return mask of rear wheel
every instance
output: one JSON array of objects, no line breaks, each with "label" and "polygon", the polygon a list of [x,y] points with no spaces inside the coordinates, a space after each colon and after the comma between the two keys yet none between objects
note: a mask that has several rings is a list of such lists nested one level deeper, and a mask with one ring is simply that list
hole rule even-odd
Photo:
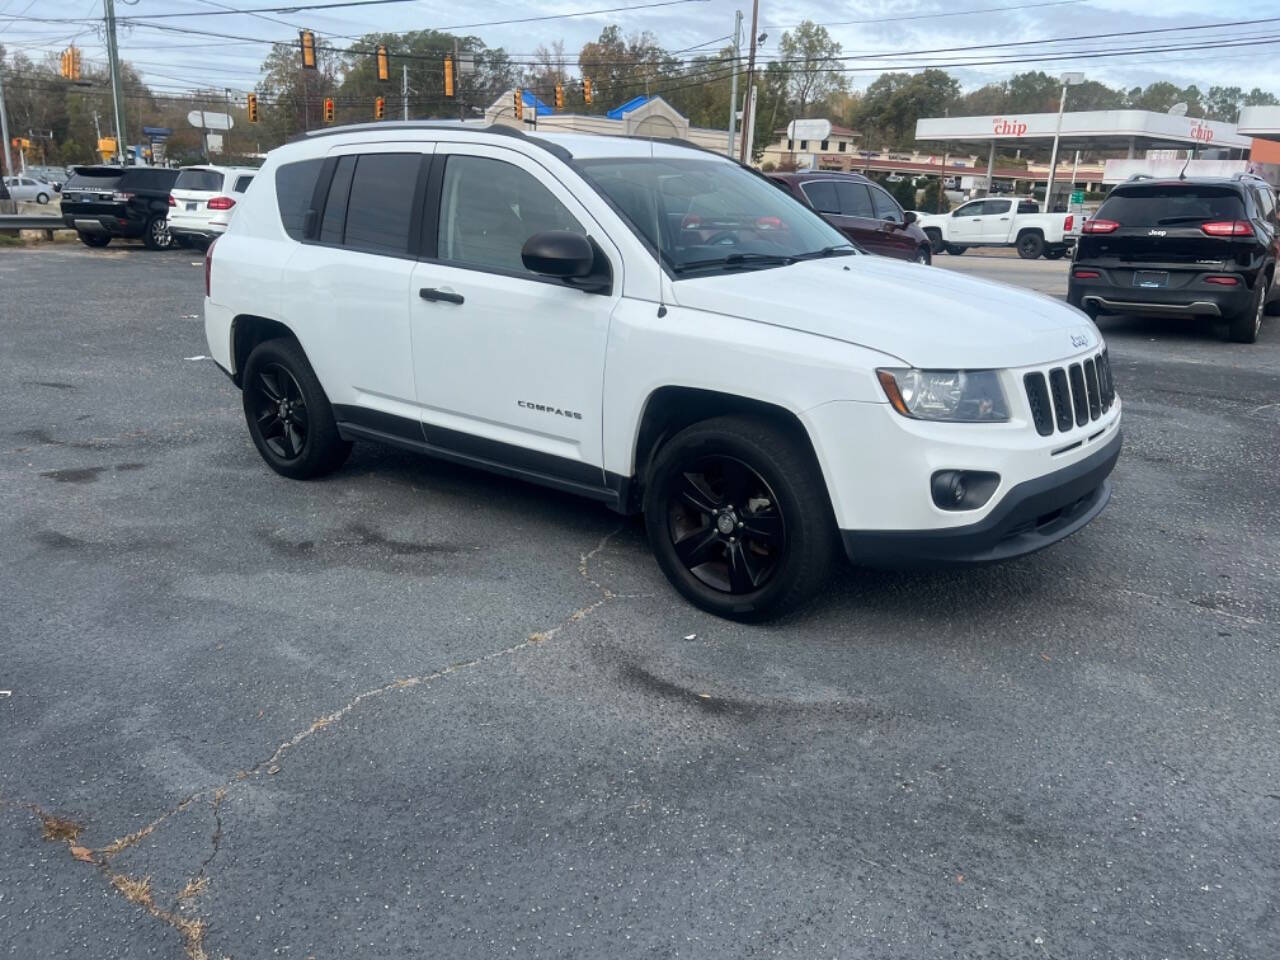
[{"label": "rear wheel", "polygon": [[1260,330],[1264,314],[1267,289],[1265,278],[1260,277],[1256,285],[1255,293],[1248,307],[1243,311],[1228,319],[1228,335],[1230,340],[1241,343],[1255,343]]},{"label": "rear wheel", "polygon": [[1021,258],[1031,260],[1039,258],[1045,251],[1045,246],[1043,236],[1034,232],[1028,232],[1018,236],[1016,244],[1017,252]]},{"label": "rear wheel", "polygon": [[957,256],[964,254],[968,248],[952,244],[948,244],[945,248],[946,252],[950,255]]},{"label": "rear wheel", "polygon": [[173,248],[176,244],[173,236],[169,230],[167,220],[164,215],[154,216],[148,223],[143,236],[144,244],[148,249],[157,250],[165,250]]},{"label": "rear wheel", "polygon": [[345,462],[353,445],[339,436],[332,409],[314,372],[297,342],[290,339],[275,339],[259,344],[248,357],[243,374],[243,407],[251,436],[262,457],[274,471],[292,479],[310,479],[330,473]]},{"label": "rear wheel", "polygon": [[741,620],[759,620],[785,613],[812,597],[826,580],[836,548],[835,525],[823,479],[811,451],[794,433],[763,419],[735,416],[714,418],[684,429],[662,447],[646,480],[645,519],[650,544],[661,568],[676,589],[693,604],[716,615]]},{"label": "rear wheel", "polygon": [[81,242],[87,246],[93,248],[97,248],[106,247],[112,238],[107,234],[95,234],[82,232],[78,232],[78,236]]}]

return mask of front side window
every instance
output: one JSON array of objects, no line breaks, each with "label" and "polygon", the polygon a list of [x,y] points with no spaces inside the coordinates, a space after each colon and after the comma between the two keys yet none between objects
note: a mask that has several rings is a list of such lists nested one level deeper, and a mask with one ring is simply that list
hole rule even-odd
[{"label": "front side window", "polygon": [[557,230],[587,234],[586,230],[559,200],[537,179],[521,168],[507,162],[483,157],[453,155],[448,158],[443,179],[438,234],[438,259],[464,265],[507,272],[527,273],[521,258],[522,247],[530,237],[541,232]]},{"label": "front side window", "polygon": [[978,216],[983,213],[984,201],[976,200],[965,204],[957,208],[952,214],[953,217],[967,217]]},{"label": "front side window", "polygon": [[840,182],[837,186],[837,192],[840,199],[840,208],[843,215],[851,217],[874,219],[875,215],[871,197],[865,184],[852,182]]},{"label": "front side window", "polygon": [[421,153],[374,153],[360,155],[356,162],[347,200],[343,245],[370,252],[404,256],[408,254],[410,225],[416,184],[423,157]]},{"label": "front side window", "polygon": [[784,266],[801,257],[855,252],[849,241],[805,204],[775,188],[767,180],[724,160],[687,157],[586,158],[578,163],[592,184],[626,215],[635,231],[660,253],[664,265],[678,278],[711,272]]},{"label": "front side window", "polygon": [[875,212],[876,219],[898,222],[902,222],[902,212],[898,205],[888,193],[878,188],[870,188]]}]

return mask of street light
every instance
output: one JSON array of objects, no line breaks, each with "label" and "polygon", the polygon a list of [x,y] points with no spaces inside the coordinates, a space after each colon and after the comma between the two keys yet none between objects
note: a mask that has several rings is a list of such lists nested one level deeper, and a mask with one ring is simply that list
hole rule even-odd
[{"label": "street light", "polygon": [[1052,198],[1058,158],[1061,130],[1067,92],[1069,86],[1082,84],[1085,79],[1084,74],[1079,72],[1070,72],[1062,74],[1060,80],[1062,87],[1059,110],[1053,144],[1051,161],[1045,197],[1045,213],[1052,212]]}]

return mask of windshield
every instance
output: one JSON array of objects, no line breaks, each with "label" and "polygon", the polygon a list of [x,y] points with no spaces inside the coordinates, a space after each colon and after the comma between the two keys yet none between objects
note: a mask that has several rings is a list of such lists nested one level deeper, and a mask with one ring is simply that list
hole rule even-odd
[{"label": "windshield", "polygon": [[1117,189],[1106,200],[1095,216],[1099,219],[1114,221],[1124,226],[1155,226],[1244,219],[1245,213],[1238,193],[1230,188],[1191,183]]},{"label": "windshield", "polygon": [[813,212],[768,181],[732,164],[709,159],[660,157],[640,158],[587,159],[579,162],[591,181],[627,216],[638,233],[659,249],[663,262],[677,277],[727,270],[754,269],[782,266],[803,258],[854,253],[854,248],[843,236]]}]

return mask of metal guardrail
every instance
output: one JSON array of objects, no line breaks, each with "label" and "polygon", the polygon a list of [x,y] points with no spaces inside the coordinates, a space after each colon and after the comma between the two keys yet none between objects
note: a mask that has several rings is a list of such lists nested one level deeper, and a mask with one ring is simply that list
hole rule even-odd
[{"label": "metal guardrail", "polygon": [[61,217],[47,216],[0,215],[0,231],[11,230],[56,230],[69,229]]}]

